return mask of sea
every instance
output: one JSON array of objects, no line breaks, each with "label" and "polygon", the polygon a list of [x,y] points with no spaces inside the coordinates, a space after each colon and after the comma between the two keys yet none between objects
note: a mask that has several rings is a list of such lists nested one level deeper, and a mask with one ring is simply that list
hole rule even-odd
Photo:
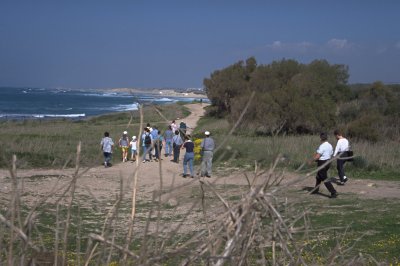
[{"label": "sea", "polygon": [[[59,89],[37,88],[20,88],[0,87],[0,119],[30,119],[53,118],[69,118],[76,119],[110,113],[137,110],[140,104],[171,104],[179,101],[188,102],[202,99],[200,98],[175,97],[143,93],[117,92],[113,91],[90,89]],[[205,96],[201,101],[209,101]]]}]

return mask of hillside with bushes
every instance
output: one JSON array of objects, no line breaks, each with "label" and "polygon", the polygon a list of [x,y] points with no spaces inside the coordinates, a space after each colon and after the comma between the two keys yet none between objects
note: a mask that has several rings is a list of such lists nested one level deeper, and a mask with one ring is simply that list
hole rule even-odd
[{"label": "hillside with bushes", "polygon": [[349,71],[347,66],[339,64],[331,64],[325,60],[315,60],[308,64],[303,64],[293,60],[287,60],[275,61],[268,65],[258,64],[255,58],[251,57],[245,61],[240,61],[223,69],[214,71],[209,78],[204,79],[204,85],[206,93],[212,104],[207,113],[211,117],[225,117],[233,124],[238,120],[252,93],[254,94],[249,107],[244,116],[239,127],[239,132],[245,129],[247,133],[260,135],[293,134],[300,134],[317,133],[339,128],[353,138],[377,141],[387,138],[395,140],[399,138],[400,97],[398,85],[388,86],[380,82],[350,86],[348,83]]}]

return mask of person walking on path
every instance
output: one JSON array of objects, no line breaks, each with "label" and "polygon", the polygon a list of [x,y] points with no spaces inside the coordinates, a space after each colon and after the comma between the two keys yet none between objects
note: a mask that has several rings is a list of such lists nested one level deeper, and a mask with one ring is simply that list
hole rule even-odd
[{"label": "person walking on path", "polygon": [[326,187],[331,194],[330,198],[337,198],[337,192],[328,178],[328,171],[330,167],[330,163],[326,164],[332,157],[333,152],[333,148],[331,144],[327,140],[328,138],[326,133],[321,133],[320,136],[321,143],[313,157],[313,160],[317,162],[317,167],[321,167],[322,165],[327,164],[317,172],[316,179],[316,183],[315,187],[312,192],[312,194],[318,194],[320,184],[323,182]]},{"label": "person walking on path", "polygon": [[340,159],[344,157],[349,157],[348,150],[349,152],[350,147],[349,142],[346,138],[342,136],[342,133],[338,130],[334,130],[334,135],[337,140],[337,142],[333,156],[335,156],[334,157],[338,155],[337,163],[337,167],[338,175],[340,180],[339,185],[344,185],[348,180],[348,179],[345,174],[344,167],[344,165],[346,161],[346,159]]},{"label": "person walking on path", "polygon": [[[143,163],[145,163],[147,161],[152,161],[151,147],[152,145],[153,140],[152,139],[149,128],[145,127],[144,132],[142,135],[143,156]],[[146,160],[146,155],[148,154],[149,156],[149,160]]]},{"label": "person walking on path", "polygon": [[194,152],[194,144],[191,140],[191,136],[190,135],[186,135],[184,144],[182,145],[182,149],[186,148],[186,152],[184,156],[183,163],[183,175],[182,175],[185,179],[187,176],[187,167],[189,164],[189,167],[191,178],[194,178],[193,170]]},{"label": "person walking on path", "polygon": [[131,161],[136,161],[137,157],[137,140],[136,136],[133,136],[131,142],[130,141],[131,155]]},{"label": "person walking on path", "polygon": [[129,139],[128,132],[126,131],[124,131],[123,134],[119,140],[119,147],[121,148],[122,152],[122,161],[125,162],[127,161],[129,145]]},{"label": "person walking on path", "polygon": [[157,134],[158,133],[155,140],[154,141],[155,157],[155,161],[162,160],[161,155],[160,157],[163,145],[163,141],[164,139],[162,135],[160,130],[157,130]]},{"label": "person walking on path", "polygon": [[176,130],[178,130],[178,125],[177,127],[176,123],[174,119],[170,125],[173,132],[175,133]]},{"label": "person walking on path", "polygon": [[153,142],[152,141],[151,152],[152,156],[156,157],[156,148],[155,150],[156,141],[158,137],[158,130],[156,126],[154,126],[150,131],[150,132]]},{"label": "person walking on path", "polygon": [[171,160],[172,162],[179,163],[179,158],[181,145],[183,144],[183,141],[181,137],[180,136],[179,130],[176,130],[175,132],[175,136],[173,138],[173,160]]},{"label": "person walking on path", "polygon": [[109,136],[109,132],[105,132],[100,144],[103,152],[104,158],[104,166],[107,167],[111,166],[110,162],[112,157],[112,152],[114,147],[114,143],[112,139]]},{"label": "person walking on path", "polygon": [[202,156],[201,169],[201,176],[211,177],[212,171],[212,166],[213,152],[215,148],[215,144],[214,139],[210,137],[210,133],[209,131],[205,131],[205,138],[202,140],[201,145]]},{"label": "person walking on path", "polygon": [[174,131],[173,133],[171,125],[169,125],[167,130],[164,132],[165,146],[165,157],[172,155],[172,140],[174,135]]},{"label": "person walking on path", "polygon": [[179,130],[182,138],[185,138],[187,131],[187,126],[185,122],[181,121],[179,126]]}]

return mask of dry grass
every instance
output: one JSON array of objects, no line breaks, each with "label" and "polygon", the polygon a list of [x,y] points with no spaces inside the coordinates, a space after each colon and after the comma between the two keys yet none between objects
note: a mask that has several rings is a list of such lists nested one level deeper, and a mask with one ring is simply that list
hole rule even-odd
[{"label": "dry grass", "polygon": [[[226,143],[221,148],[217,155],[224,157],[220,160],[221,164],[221,168],[246,168],[250,171],[253,166],[255,161],[263,165],[269,165],[280,153],[285,160],[279,166],[295,170],[305,163],[314,153],[319,144],[319,136],[307,135],[292,135],[260,136],[250,135],[242,132],[231,135],[227,141],[225,141],[230,128],[226,120],[222,119],[209,118],[205,118],[199,123],[201,128],[205,128],[205,123],[212,133],[217,143]],[[351,146],[354,151],[355,159],[353,163],[346,163],[347,173],[352,177],[396,180],[400,180],[400,147],[398,142],[389,140],[374,143],[363,141],[354,141],[350,138]],[[329,137],[329,142],[335,147],[336,141],[332,133]],[[335,167],[331,167],[331,174],[336,176]],[[199,133],[202,130],[196,130],[195,135]],[[234,160],[227,160],[234,155]]]},{"label": "dry grass", "polygon": [[[128,199],[124,199],[124,190],[121,182],[120,192],[113,202],[108,202],[107,212],[96,233],[84,228],[87,223],[81,213],[81,199],[75,192],[76,183],[85,171],[77,165],[76,171],[68,185],[62,188],[58,196],[57,208],[51,215],[55,216],[55,224],[49,226],[54,237],[42,233],[39,229],[43,222],[40,217],[46,199],[55,196],[55,191],[39,200],[28,212],[22,212],[21,204],[22,180],[13,174],[13,191],[8,210],[5,214],[0,216],[1,253],[2,262],[10,265],[31,263],[35,262],[41,265],[121,265],[248,265],[315,264],[335,265],[349,263],[339,240],[332,250],[325,250],[326,257],[317,256],[309,257],[310,244],[324,240],[324,235],[316,236],[309,221],[309,210],[300,209],[281,197],[281,191],[286,191],[289,187],[279,184],[284,176],[275,170],[279,157],[268,171],[261,171],[256,167],[252,175],[243,175],[248,181],[248,188],[241,188],[239,193],[234,193],[234,189],[223,189],[209,180],[199,179],[181,186],[174,186],[155,191],[145,212],[137,205],[131,206],[133,215],[126,219],[127,210],[123,208]],[[200,187],[183,209],[180,203],[170,205],[171,199],[178,195],[187,199],[181,192],[193,190],[194,186]],[[366,258],[350,258],[353,263],[364,263]],[[196,229],[189,230],[186,225],[195,221]],[[325,232],[339,228],[324,228]],[[235,194],[238,198],[232,199]]]},{"label": "dry grass", "polygon": [[[24,192],[24,180],[17,177],[14,157],[11,173],[13,186],[8,208],[0,218],[0,257],[2,264],[15,265],[147,265],[275,265],[321,264],[321,257],[308,257],[310,236],[314,237],[308,216],[308,211],[297,208],[280,197],[280,192],[288,189],[280,184],[284,175],[275,169],[282,157],[278,157],[267,171],[260,170],[256,164],[252,175],[245,174],[248,185],[235,200],[231,200],[232,195],[219,189],[214,183],[203,179],[197,179],[182,186],[163,186],[161,172],[159,189],[154,191],[146,211],[141,211],[138,204],[136,179],[140,174],[140,166],[130,177],[133,182],[129,212],[129,219],[123,219],[127,211],[124,207],[125,193],[121,178],[120,190],[114,201],[108,203],[107,213],[102,218],[101,226],[95,231],[88,232],[84,227],[82,201],[76,194],[76,183],[87,169],[82,169],[80,164],[81,145],[79,143],[75,158],[75,171],[68,185],[61,188],[56,188],[37,202],[28,212],[23,211],[21,196]],[[344,256],[340,240],[332,250],[325,250],[322,263],[326,265],[349,264],[363,264],[367,260],[361,256],[348,259]],[[51,236],[40,231],[42,208],[50,197],[57,197],[54,219],[55,223],[49,226]],[[193,184],[197,184],[200,190],[193,194],[189,206],[178,211],[181,205],[170,201],[173,195],[193,189]],[[184,228],[187,223],[196,223],[196,229],[191,231]],[[84,201],[99,201],[88,194]],[[323,230],[329,231],[330,227]]]},{"label": "dry grass", "polygon": [[[128,112],[117,113],[75,121],[63,119],[65,120],[29,120],[7,121],[0,121],[0,167],[5,168],[11,165],[10,158],[14,155],[18,156],[17,168],[41,168],[62,167],[65,163],[69,167],[74,167],[74,163],[71,159],[75,156],[77,142],[81,142],[81,165],[91,167],[97,165],[102,161],[102,156],[99,152],[99,143],[105,131],[108,131],[115,142],[117,142],[123,131],[127,129],[130,135],[137,134],[140,129],[140,116],[138,111]],[[158,108],[168,120],[168,122],[177,117],[182,117],[189,111],[183,106],[178,104],[158,106]],[[166,128],[168,123],[164,122],[154,110],[153,106],[147,106],[142,109],[147,122],[153,125],[157,125],[162,129]],[[115,153],[115,159],[121,160],[121,154]]]}]

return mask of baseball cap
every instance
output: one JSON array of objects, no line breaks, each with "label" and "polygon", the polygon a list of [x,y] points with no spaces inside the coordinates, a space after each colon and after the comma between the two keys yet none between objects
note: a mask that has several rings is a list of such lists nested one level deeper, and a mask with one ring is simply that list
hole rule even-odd
[{"label": "baseball cap", "polygon": [[204,135],[205,134],[206,135],[210,135],[210,132],[209,131],[205,131]]},{"label": "baseball cap", "polygon": [[124,131],[123,134],[128,134],[128,132],[126,131]]}]

